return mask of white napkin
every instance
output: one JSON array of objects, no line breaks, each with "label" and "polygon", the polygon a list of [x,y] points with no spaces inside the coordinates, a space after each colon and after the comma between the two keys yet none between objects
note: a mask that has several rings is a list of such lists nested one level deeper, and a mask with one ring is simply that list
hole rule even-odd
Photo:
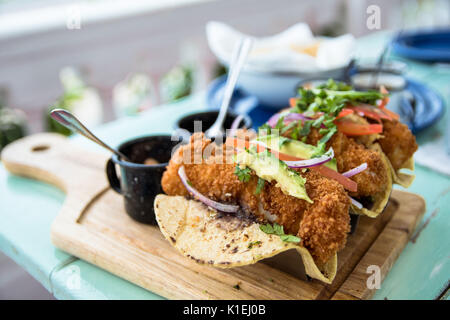
[{"label": "white napkin", "polygon": [[[255,40],[253,48],[249,55],[245,68],[246,69],[265,71],[281,71],[314,72],[328,70],[341,67],[347,65],[353,57],[355,46],[355,38],[349,34],[334,38],[318,38],[314,37],[308,25],[304,23],[299,23],[294,25],[282,32],[273,36],[260,38],[251,37]],[[222,63],[227,64],[231,58],[232,51],[235,44],[244,34],[221,22],[212,21],[207,23],[206,28],[207,38],[210,49]]]},{"label": "white napkin", "polygon": [[414,156],[416,163],[421,165],[432,169],[446,175],[450,176],[450,155],[447,153],[445,143],[445,137],[443,136],[435,140],[422,144],[421,144]]}]

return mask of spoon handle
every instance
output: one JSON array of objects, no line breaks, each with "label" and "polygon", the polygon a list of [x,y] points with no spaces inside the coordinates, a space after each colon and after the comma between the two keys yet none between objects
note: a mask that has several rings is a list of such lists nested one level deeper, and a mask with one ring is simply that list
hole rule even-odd
[{"label": "spoon handle", "polygon": [[223,124],[231,99],[234,90],[241,70],[248,55],[252,47],[253,43],[253,39],[248,37],[244,37],[239,40],[238,45],[234,48],[231,61],[230,62],[230,68],[229,72],[225,86],[224,94],[219,113],[218,117],[212,127],[215,128],[211,131],[223,130]]},{"label": "spoon handle", "polygon": [[57,122],[71,130],[80,134],[102,146],[126,161],[130,161],[125,155],[118,151],[112,148],[106,144],[97,137],[78,120],[73,114],[66,110],[62,109],[55,109],[50,112],[50,116]]}]

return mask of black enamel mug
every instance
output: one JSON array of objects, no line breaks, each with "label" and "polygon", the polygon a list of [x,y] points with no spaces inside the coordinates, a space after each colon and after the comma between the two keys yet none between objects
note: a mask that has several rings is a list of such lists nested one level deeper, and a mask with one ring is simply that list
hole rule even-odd
[{"label": "black enamel mug", "polygon": [[[138,222],[155,225],[157,224],[154,211],[153,204],[156,195],[163,193],[161,185],[161,181],[162,175],[170,159],[172,151],[179,142],[171,140],[171,136],[167,135],[154,135],[140,138],[125,142],[119,146],[118,150],[128,157],[132,162],[125,161],[120,159],[115,155],[110,158],[106,166],[106,172],[111,188],[123,196],[125,209],[128,215]],[[120,169],[120,178],[116,173],[116,164]]]},{"label": "black enamel mug", "polygon": [[[189,135],[193,133],[199,129],[204,132],[212,126],[218,117],[219,111],[206,111],[204,112],[198,112],[186,115],[179,119],[175,124],[175,129],[177,130],[182,129]],[[239,115],[231,111],[228,111],[224,120],[223,127],[226,129],[230,129],[233,122]],[[243,116],[242,120],[238,126],[238,128],[252,128],[252,122],[251,118],[247,115],[241,115]],[[202,124],[200,128],[195,128],[195,122],[198,121]]]}]

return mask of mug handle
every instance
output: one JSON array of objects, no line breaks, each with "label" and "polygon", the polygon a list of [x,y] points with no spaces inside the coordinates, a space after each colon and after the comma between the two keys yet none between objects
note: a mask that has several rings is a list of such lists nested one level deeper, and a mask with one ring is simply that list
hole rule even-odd
[{"label": "mug handle", "polygon": [[115,167],[115,163],[111,160],[113,159],[109,159],[107,163],[106,170],[108,180],[110,185],[113,190],[120,194],[122,194],[121,186],[120,185],[120,180],[118,179]]}]

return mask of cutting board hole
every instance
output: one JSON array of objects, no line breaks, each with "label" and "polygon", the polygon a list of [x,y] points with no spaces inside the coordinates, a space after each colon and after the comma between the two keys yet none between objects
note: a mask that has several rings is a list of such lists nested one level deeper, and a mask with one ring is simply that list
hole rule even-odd
[{"label": "cutting board hole", "polygon": [[47,145],[38,145],[32,148],[33,153],[34,152],[42,152],[48,150],[50,147]]}]

